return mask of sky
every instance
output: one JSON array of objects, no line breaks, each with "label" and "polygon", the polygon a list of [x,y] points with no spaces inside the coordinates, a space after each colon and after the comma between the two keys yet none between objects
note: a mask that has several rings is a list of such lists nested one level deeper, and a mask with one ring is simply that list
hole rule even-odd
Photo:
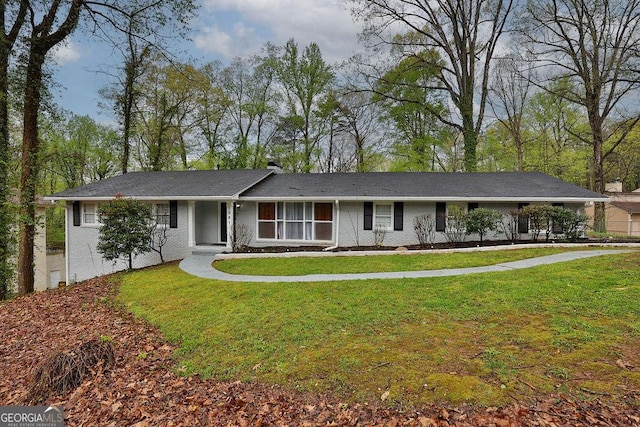
[{"label": "sky", "polygon": [[[260,52],[266,41],[282,47],[292,37],[301,48],[314,41],[319,45],[325,61],[333,63],[348,59],[358,48],[359,25],[353,22],[344,0],[199,0],[200,6],[196,17],[192,20],[190,38],[179,43],[179,49],[202,63],[217,60],[227,63],[236,57],[247,57]],[[55,80],[59,85],[55,93],[58,104],[76,114],[89,115],[100,122],[109,123],[113,121],[113,113],[99,109],[99,90],[108,85],[110,78],[107,74],[116,67],[118,58],[109,47],[91,40],[83,33],[77,31],[67,43],[58,47],[53,56],[56,65],[52,67]]]}]

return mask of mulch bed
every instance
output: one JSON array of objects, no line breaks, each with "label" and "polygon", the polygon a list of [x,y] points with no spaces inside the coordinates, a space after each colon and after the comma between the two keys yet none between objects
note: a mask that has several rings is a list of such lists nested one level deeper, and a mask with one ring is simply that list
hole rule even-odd
[{"label": "mulch bed", "polygon": [[[340,247],[329,250],[333,252],[385,251],[392,251],[400,249],[409,251],[418,250],[447,249],[455,249],[496,246],[509,246],[514,244],[523,245],[529,245],[559,243],[576,243],[591,244],[604,243],[608,244],[625,243],[640,243],[640,239],[602,239],[584,238],[573,241],[569,241],[560,239],[540,240],[519,240],[515,242],[507,240],[486,240],[482,242],[478,241],[448,242],[442,242],[430,244],[425,246],[415,245],[409,245],[400,247],[394,246],[360,246]],[[238,252],[253,253],[272,253],[295,252],[311,252],[324,251],[327,246],[269,246],[267,247],[247,247]]]},{"label": "mulch bed", "polygon": [[0,305],[0,405],[23,405],[27,402],[32,378],[41,366],[54,355],[81,348],[85,342],[111,342],[115,352],[115,365],[97,368],[86,375],[80,385],[64,394],[50,394],[47,404],[63,404],[67,426],[204,426],[208,425],[271,426],[377,425],[396,426],[640,426],[640,408],[632,406],[640,396],[629,395],[627,402],[620,402],[614,405],[600,401],[582,402],[565,395],[547,396],[533,405],[523,405],[517,402],[505,408],[439,407],[434,405],[408,412],[363,404],[346,404],[330,396],[298,393],[269,385],[219,381],[197,377],[181,377],[172,356],[176,347],[166,342],[158,331],[113,303],[118,287],[105,278],[97,278],[71,287],[19,298]]}]

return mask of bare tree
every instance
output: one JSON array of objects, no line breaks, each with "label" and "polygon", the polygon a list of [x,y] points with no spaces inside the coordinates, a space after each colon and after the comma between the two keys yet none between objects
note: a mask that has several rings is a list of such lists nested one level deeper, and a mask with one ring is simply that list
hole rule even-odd
[{"label": "bare tree", "polygon": [[[550,82],[566,78],[572,83],[554,94],[585,108],[591,131],[585,135],[574,135],[593,147],[592,161],[593,189],[597,192],[604,192],[604,159],[617,148],[640,118],[635,102],[628,102],[640,85],[640,49],[640,0],[585,1],[581,0],[544,0],[528,3],[522,34],[541,66],[546,68]],[[596,230],[604,231],[604,204],[598,203],[595,210],[594,221]],[[607,150],[603,150],[604,142],[611,137],[616,138]],[[613,123],[614,119],[624,127],[620,128]]]},{"label": "bare tree", "polygon": [[[499,42],[505,30],[512,11],[513,0],[353,0],[356,5],[353,15],[366,23],[365,38],[371,45],[385,44],[404,51],[408,57],[429,49],[437,51],[445,61],[439,68],[439,84],[431,89],[447,92],[459,115],[459,122],[455,122],[446,116],[436,115],[442,122],[455,128],[463,135],[465,154],[464,166],[467,171],[475,171],[477,167],[476,150],[484,118],[492,60]],[[404,30],[404,35],[399,37],[388,28]]]},{"label": "bare tree", "polygon": [[531,63],[515,55],[501,58],[496,62],[493,79],[490,90],[489,104],[499,123],[511,134],[516,150],[518,171],[524,171],[524,146],[526,142],[523,126],[523,121],[525,113],[525,108],[532,92],[533,71],[529,65]]}]

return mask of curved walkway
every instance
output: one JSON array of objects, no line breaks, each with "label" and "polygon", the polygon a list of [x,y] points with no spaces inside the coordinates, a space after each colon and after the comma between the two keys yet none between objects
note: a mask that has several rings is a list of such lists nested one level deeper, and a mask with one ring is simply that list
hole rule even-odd
[{"label": "curved walkway", "polygon": [[179,265],[182,270],[188,273],[199,277],[234,282],[309,282],[384,279],[440,277],[521,269],[597,256],[617,254],[631,252],[631,250],[591,250],[587,251],[575,251],[528,259],[480,267],[398,272],[387,272],[344,274],[313,274],[301,276],[274,276],[236,275],[222,272],[214,268],[212,264],[218,254],[195,254],[183,260]]}]

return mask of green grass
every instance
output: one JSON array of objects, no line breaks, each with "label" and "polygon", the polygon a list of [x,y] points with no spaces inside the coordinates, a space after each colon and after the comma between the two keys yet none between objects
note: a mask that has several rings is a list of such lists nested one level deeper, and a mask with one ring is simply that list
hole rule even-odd
[{"label": "green grass", "polygon": [[389,391],[385,404],[410,408],[429,403],[500,405],[516,399],[523,401],[557,392],[569,393],[578,398],[620,399],[640,390],[639,368],[624,369],[616,365],[618,358],[636,367],[640,366],[640,252],[621,255],[605,256],[523,270],[443,278],[313,283],[227,283],[188,276],[173,264],[125,274],[118,299],[137,315],[160,327],[168,340],[181,344],[176,356],[177,370],[189,376],[195,373],[224,380],[256,381],[277,384],[288,388],[331,393],[344,401],[379,402],[382,394]]},{"label": "green grass", "polygon": [[413,254],[409,253],[374,256],[345,256],[277,258],[267,258],[261,257],[223,260],[215,262],[215,268],[221,271],[232,274],[267,275],[280,275],[278,276],[317,274],[343,274],[375,272],[434,270],[449,268],[464,268],[490,265],[555,254],[575,250],[584,250],[584,248],[542,248],[469,252]]}]

